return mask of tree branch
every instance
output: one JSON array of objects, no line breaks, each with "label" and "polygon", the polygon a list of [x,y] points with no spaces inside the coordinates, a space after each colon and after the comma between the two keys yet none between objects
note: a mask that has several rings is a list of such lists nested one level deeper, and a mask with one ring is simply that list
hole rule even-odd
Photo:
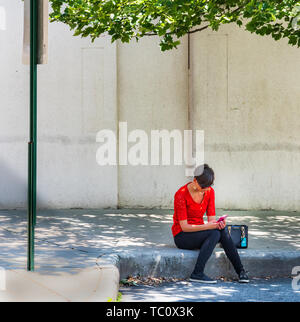
[{"label": "tree branch", "polygon": [[188,34],[190,34],[201,31],[208,28],[210,26],[208,25],[205,26],[200,28],[198,28],[188,32]]},{"label": "tree branch", "polygon": [[[208,28],[209,26],[210,25],[205,25],[207,26],[204,26],[200,28],[195,29],[187,32],[187,34],[192,34],[198,32],[199,32]],[[241,9],[242,9],[247,5],[245,4],[241,6],[240,6],[232,11],[233,12],[229,12],[232,14],[240,10]],[[144,34],[144,36],[157,36],[157,34],[155,33],[148,33]],[[167,35],[169,34],[173,34],[169,32],[170,33],[166,33]]]}]

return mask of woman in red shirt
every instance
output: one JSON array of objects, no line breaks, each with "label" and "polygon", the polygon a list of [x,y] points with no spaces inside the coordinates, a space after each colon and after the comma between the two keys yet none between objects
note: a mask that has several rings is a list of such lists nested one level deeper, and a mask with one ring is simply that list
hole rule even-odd
[{"label": "woman in red shirt", "polygon": [[[193,181],[188,183],[183,186],[175,193],[174,204],[174,211],[172,231],[174,238],[175,245],[181,249],[200,249],[197,261],[193,273],[191,274],[190,281],[210,283],[217,283],[204,274],[204,268],[207,261],[211,255],[217,243],[220,242],[227,256],[233,265],[234,268],[239,277],[239,282],[250,282],[242,264],[239,255],[227,229],[225,220],[218,223],[215,219],[215,193],[212,187],[214,180],[214,171],[206,164],[199,166],[195,171],[195,175]],[[204,224],[203,216],[206,212],[208,223]]]}]

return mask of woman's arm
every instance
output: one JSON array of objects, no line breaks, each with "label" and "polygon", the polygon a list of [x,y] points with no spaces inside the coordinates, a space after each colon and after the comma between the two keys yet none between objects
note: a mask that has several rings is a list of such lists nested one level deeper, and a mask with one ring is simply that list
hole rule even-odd
[{"label": "woman's arm", "polygon": [[[215,193],[213,188],[211,186],[210,190],[210,194],[207,211],[206,212],[208,222],[211,223],[215,222],[216,224],[215,214],[216,216],[215,205]],[[218,229],[220,230],[225,228],[226,227],[226,223],[224,219],[223,221],[219,222],[218,225]]]},{"label": "woman's arm", "polygon": [[200,225],[188,224],[187,220],[183,220],[179,221],[181,228],[183,232],[192,232],[208,230],[213,229],[218,229],[219,225],[218,223],[214,222],[208,222],[210,223]]}]

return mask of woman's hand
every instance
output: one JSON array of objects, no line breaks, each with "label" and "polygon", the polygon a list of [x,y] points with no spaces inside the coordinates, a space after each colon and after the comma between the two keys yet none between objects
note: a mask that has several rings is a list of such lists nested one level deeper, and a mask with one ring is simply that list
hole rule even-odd
[{"label": "woman's hand", "polygon": [[225,228],[226,226],[226,222],[227,221],[223,220],[219,222],[218,225],[218,229],[221,230]]}]

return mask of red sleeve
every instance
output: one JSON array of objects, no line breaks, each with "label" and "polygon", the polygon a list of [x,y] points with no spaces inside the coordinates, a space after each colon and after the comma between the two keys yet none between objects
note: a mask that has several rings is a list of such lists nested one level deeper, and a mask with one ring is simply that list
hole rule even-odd
[{"label": "red sleeve", "polygon": [[178,191],[175,195],[174,202],[174,210],[177,216],[178,221],[185,220],[187,219],[187,213],[186,200],[183,193],[178,193]]},{"label": "red sleeve", "polygon": [[210,192],[208,204],[206,212],[207,217],[208,216],[214,216],[216,215],[215,208],[215,193],[213,188],[210,188]]}]

